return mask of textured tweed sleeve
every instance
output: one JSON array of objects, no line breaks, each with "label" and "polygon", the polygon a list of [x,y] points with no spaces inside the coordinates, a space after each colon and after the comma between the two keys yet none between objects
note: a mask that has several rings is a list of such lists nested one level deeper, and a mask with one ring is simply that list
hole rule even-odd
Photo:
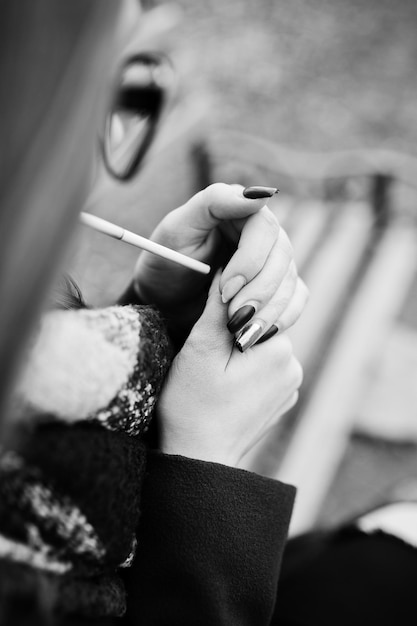
[{"label": "textured tweed sleeve", "polygon": [[12,449],[4,450],[0,458],[0,616],[3,597],[32,595],[42,587],[52,611],[94,616],[121,615],[126,607],[124,589],[117,571],[130,565],[136,549],[135,532],[139,517],[141,487],[146,453],[140,437],[148,428],[163,379],[170,362],[171,352],[164,326],[157,312],[151,307],[126,306],[97,310],[58,311],[47,314],[42,321],[27,357],[27,364],[16,391],[13,406],[14,439]]}]

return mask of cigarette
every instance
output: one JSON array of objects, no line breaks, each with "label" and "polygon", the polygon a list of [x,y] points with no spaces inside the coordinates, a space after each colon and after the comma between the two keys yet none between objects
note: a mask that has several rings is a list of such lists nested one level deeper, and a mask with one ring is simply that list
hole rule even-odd
[{"label": "cigarette", "polygon": [[86,212],[81,212],[79,217],[81,222],[85,225],[95,230],[111,237],[152,253],[156,255],[203,274],[208,274],[211,269],[209,265],[194,259],[183,254],[152,241],[101,218]]}]

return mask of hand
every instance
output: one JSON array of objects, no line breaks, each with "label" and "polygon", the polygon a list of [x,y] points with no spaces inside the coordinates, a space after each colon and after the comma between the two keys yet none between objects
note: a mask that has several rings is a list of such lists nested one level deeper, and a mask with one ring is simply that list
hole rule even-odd
[{"label": "hand", "polygon": [[237,466],[240,460],[280,417],[295,404],[302,378],[302,368],[292,353],[292,346],[287,336],[279,334],[243,354],[234,348],[233,338],[226,329],[227,307],[222,303],[219,291],[219,279],[217,275],[213,282],[204,311],[183,347],[174,360],[163,388],[157,407],[161,438],[160,443],[162,451],[169,454],[177,454],[203,460],[218,462],[226,465]]},{"label": "hand", "polygon": [[[235,185],[215,184],[198,193],[184,205],[168,214],[157,227],[151,238],[155,241],[210,264],[213,270],[225,266],[219,285],[224,302],[228,302],[228,317],[233,321],[230,332],[235,333],[248,321],[248,311],[256,314],[253,321],[260,326],[259,335],[267,332],[275,323],[282,332],[296,321],[296,312],[302,308],[307,298],[307,290],[303,282],[298,278],[288,237],[272,213],[265,205],[265,199],[248,199],[243,196],[241,186]],[[142,253],[135,269],[134,286],[140,301],[157,305],[168,319],[170,330],[175,329],[186,336],[204,308],[211,279],[148,253]],[[233,318],[234,314],[247,304],[246,317],[240,313]]]}]

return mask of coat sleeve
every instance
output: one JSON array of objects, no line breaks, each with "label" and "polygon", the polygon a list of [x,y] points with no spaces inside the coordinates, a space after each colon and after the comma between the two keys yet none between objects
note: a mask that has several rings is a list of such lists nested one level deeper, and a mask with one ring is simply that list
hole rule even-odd
[{"label": "coat sleeve", "polygon": [[127,587],[128,607],[126,619],[127,624],[149,626],[234,626],[269,625],[274,607],[280,566],[294,499],[294,488],[243,470],[152,451],[149,455],[142,493],[137,553],[133,565],[125,574]]}]

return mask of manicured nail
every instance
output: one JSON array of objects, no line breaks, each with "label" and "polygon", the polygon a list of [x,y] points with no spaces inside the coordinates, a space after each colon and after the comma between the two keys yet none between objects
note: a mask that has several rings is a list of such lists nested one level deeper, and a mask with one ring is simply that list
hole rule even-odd
[{"label": "manicured nail", "polygon": [[261,186],[252,186],[244,189],[242,193],[245,198],[251,199],[255,199],[271,197],[280,190],[276,188],[267,187]]},{"label": "manicured nail", "polygon": [[235,344],[236,346],[242,353],[255,344],[262,334],[264,326],[259,323],[251,323],[246,326],[241,332],[236,339]]},{"label": "manicured nail", "polygon": [[278,328],[275,324],[273,325],[272,325],[256,343],[259,345],[273,336],[278,332]]},{"label": "manicured nail", "polygon": [[228,330],[233,334],[235,333],[245,324],[252,318],[255,312],[255,307],[249,305],[245,305],[236,311],[232,317],[229,321],[227,325]]},{"label": "manicured nail", "polygon": [[246,280],[243,276],[239,275],[228,280],[224,286],[221,295],[223,303],[227,303],[229,301],[239,292],[241,288],[246,285]]}]

